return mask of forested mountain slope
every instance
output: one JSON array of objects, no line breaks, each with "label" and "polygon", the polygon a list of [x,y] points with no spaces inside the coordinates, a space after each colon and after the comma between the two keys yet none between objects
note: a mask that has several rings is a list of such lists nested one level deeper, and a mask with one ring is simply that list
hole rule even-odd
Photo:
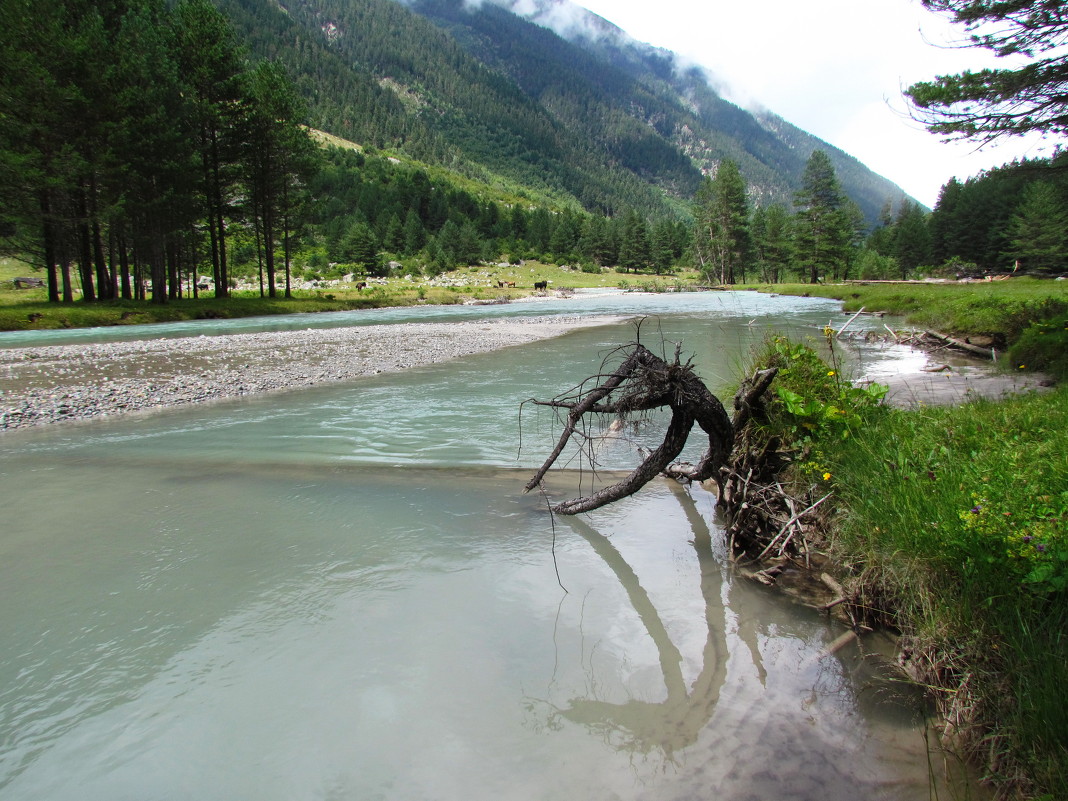
[{"label": "forested mountain slope", "polygon": [[313,126],[373,146],[399,149],[421,159],[462,169],[476,176],[482,170],[596,212],[613,215],[632,207],[655,217],[684,213],[705,172],[723,158],[736,160],[757,202],[790,201],[812,149],[828,151],[845,190],[872,221],[887,200],[899,200],[903,192],[853,159],[769,113],[755,116],[718,96],[699,69],[681,69],[674,54],[638,43],[597,16],[559,0],[540,0],[539,12],[562,10],[581,23],[563,37],[492,2],[470,7],[460,0],[291,0],[283,5],[271,0],[218,0],[255,56],[283,61],[308,101]]}]

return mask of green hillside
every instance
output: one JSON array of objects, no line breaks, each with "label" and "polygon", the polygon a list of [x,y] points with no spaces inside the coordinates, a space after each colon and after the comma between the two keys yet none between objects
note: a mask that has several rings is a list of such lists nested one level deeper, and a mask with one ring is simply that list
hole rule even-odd
[{"label": "green hillside", "polygon": [[593,15],[607,35],[567,40],[491,2],[471,10],[460,0],[418,0],[407,5],[391,0],[301,0],[282,7],[271,0],[217,0],[255,56],[284,62],[308,103],[312,126],[368,145],[394,149],[430,163],[445,164],[477,176],[483,170],[608,217],[632,208],[650,216],[685,216],[700,181],[724,157],[737,162],[757,204],[792,200],[805,164],[814,148],[828,151],[847,193],[872,222],[887,200],[899,201],[904,192],[846,155],[769,113],[757,116],[722,99],[698,70],[680,70],[672,53],[639,44]]}]

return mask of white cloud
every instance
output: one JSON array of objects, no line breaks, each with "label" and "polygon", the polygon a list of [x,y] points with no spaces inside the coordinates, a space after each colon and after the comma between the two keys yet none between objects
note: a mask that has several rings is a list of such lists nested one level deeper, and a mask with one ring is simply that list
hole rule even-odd
[{"label": "white cloud", "polygon": [[977,152],[974,144],[944,144],[909,118],[901,90],[914,82],[989,64],[993,58],[983,50],[951,48],[964,34],[941,17],[928,13],[917,0],[750,0],[744,3],[725,0],[656,0],[577,0],[581,5],[621,27],[638,40],[669,49],[704,66],[726,84],[728,97],[738,103],[758,102],[798,126],[853,155],[927,205],[934,204],[939,188],[955,175],[962,179],[1021,155],[1041,155],[1037,145],[1014,140]]}]

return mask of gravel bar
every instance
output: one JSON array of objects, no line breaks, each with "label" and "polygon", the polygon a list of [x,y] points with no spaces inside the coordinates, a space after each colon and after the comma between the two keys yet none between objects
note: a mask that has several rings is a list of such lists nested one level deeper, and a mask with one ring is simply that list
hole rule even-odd
[{"label": "gravel bar", "polygon": [[615,317],[555,317],[442,323],[413,323],[104,343],[0,349],[0,431],[43,425],[340,382],[381,373],[398,371],[558,336],[578,328],[615,322]]}]

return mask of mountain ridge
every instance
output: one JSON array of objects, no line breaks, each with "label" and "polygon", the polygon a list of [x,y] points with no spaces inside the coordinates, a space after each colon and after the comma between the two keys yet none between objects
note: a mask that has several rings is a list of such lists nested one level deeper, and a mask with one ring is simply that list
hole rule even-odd
[{"label": "mountain ridge", "polygon": [[[308,103],[313,127],[376,147],[397,149],[424,160],[503,175],[540,192],[598,213],[616,215],[631,207],[651,216],[685,217],[696,188],[724,157],[737,162],[757,204],[792,201],[807,157],[818,147],[830,154],[844,189],[872,222],[887,201],[898,202],[906,193],[853,158],[769,112],[754,114],[724,99],[709,83],[715,77],[664,49],[640,43],[617,26],[565,0],[402,0],[292,0],[284,6],[267,0],[218,0],[256,57],[283,60]],[[544,24],[550,21],[573,37],[569,40]]]}]

